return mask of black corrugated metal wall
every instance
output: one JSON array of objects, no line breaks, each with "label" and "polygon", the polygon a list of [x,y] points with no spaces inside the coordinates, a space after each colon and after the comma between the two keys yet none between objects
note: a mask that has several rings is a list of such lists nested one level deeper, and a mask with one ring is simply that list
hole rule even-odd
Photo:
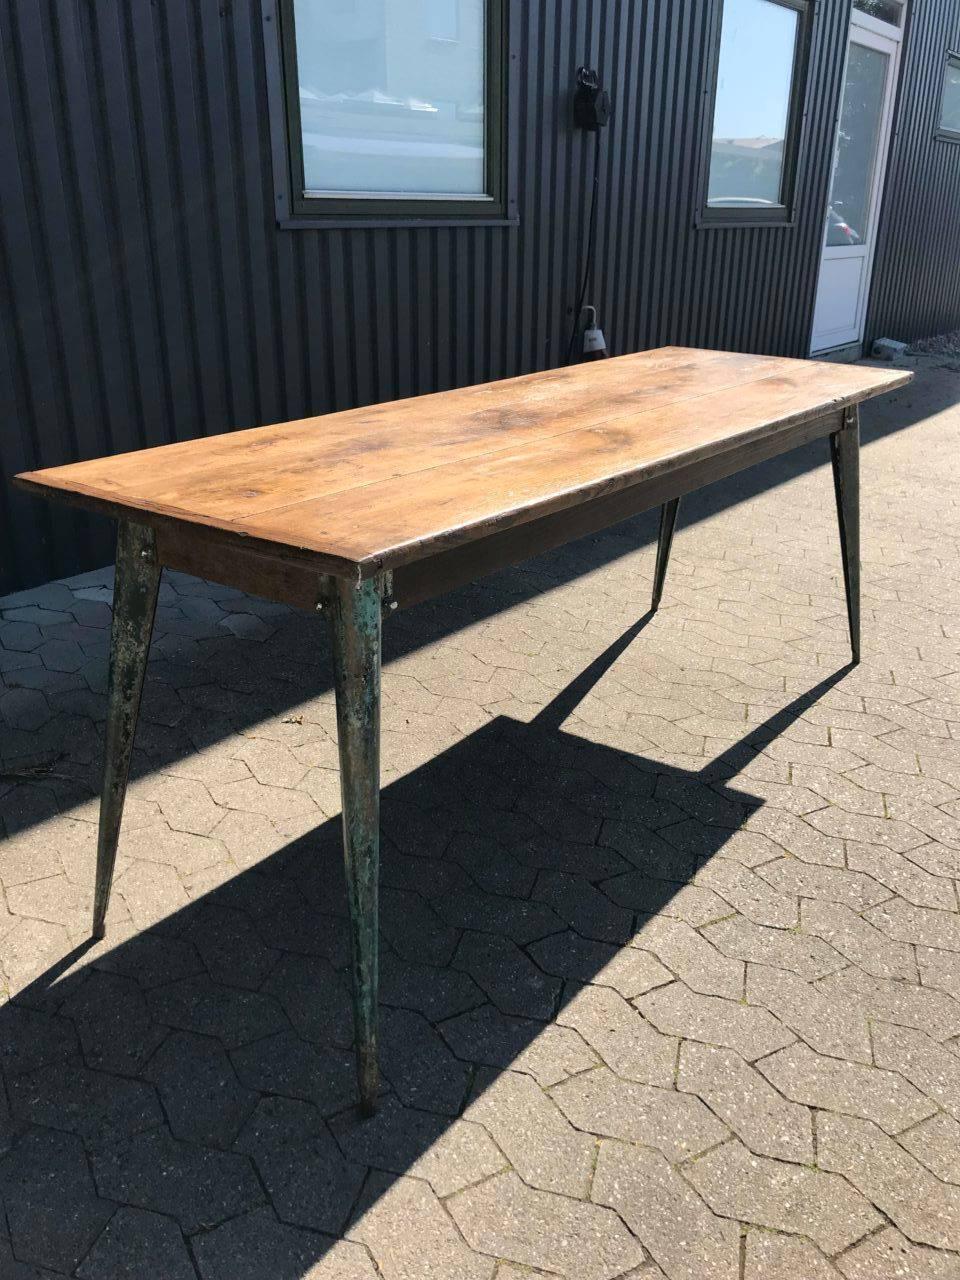
[{"label": "black corrugated metal wall", "polygon": [[960,51],[960,4],[955,0],[913,0],[909,17],[897,117],[897,127],[887,177],[887,196],[884,201],[868,318],[868,339],[885,336],[907,341],[960,328],[960,143],[937,138],[946,51]]},{"label": "black corrugated metal wall", "polygon": [[[18,470],[509,375],[561,362],[572,302],[592,144],[570,129],[570,86],[578,63],[597,63],[613,92],[617,115],[605,137],[596,296],[608,340],[616,353],[670,342],[804,355],[812,306],[850,0],[820,0],[816,12],[795,227],[758,229],[694,229],[695,179],[709,12],[709,0],[511,0],[510,134],[520,227],[282,231],[275,226],[261,15],[256,0],[0,0],[0,459],[5,479]],[[1,591],[105,562],[113,549],[102,523],[16,495],[0,485]],[[927,0],[926,8],[957,15],[960,0]]]}]

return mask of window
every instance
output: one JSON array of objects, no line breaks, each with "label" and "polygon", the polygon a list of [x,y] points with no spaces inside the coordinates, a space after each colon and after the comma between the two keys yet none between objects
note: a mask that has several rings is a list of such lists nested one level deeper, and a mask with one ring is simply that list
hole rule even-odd
[{"label": "window", "polygon": [[960,140],[960,53],[950,52],[947,57],[940,113],[940,131],[941,135]]},{"label": "window", "polygon": [[312,219],[401,219],[503,218],[503,0],[284,0],[279,0],[290,205],[288,216]]},{"label": "window", "polygon": [[805,60],[807,7],[803,0],[723,0],[710,113],[705,166],[707,176],[702,222],[750,224],[789,219],[801,113],[803,66]]}]

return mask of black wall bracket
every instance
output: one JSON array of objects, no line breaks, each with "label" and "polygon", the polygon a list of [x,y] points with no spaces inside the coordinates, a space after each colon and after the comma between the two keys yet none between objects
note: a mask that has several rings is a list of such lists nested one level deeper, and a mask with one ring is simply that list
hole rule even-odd
[{"label": "black wall bracket", "polygon": [[609,123],[612,109],[609,93],[601,86],[599,74],[596,70],[581,66],[577,72],[574,99],[574,121],[576,126],[592,132],[597,132]]}]

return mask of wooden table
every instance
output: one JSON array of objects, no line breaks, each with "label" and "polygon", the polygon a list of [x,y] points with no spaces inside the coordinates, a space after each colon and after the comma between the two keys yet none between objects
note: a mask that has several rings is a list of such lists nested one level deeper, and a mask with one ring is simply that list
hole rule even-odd
[{"label": "wooden table", "polygon": [[331,619],[342,790],[344,854],[352,925],[354,1009],[361,1108],[372,1112],[378,1091],[377,1050],[380,663],[382,615],[660,505],[662,509],[652,608],[660,601],[679,500],[687,492],[822,436],[830,437],[853,660],[859,660],[859,402],[909,381],[904,371],[667,347],[622,358],[23,474],[16,481],[28,490],[105,512],[119,520],[103,788],[100,816],[93,932],[102,937],[116,854],[126,785],[162,566],[167,566],[303,608],[325,610]]}]

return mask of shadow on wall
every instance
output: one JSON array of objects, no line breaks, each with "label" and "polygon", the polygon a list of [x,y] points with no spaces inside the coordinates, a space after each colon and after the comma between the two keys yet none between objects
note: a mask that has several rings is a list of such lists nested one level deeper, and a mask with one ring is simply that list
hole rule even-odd
[{"label": "shadow on wall", "polygon": [[[121,944],[78,949],[0,1009],[0,1052],[10,1105],[0,1124],[0,1188],[15,1258],[59,1274],[110,1275],[122,1256],[130,1278],[193,1276],[188,1247],[204,1280],[297,1280],[333,1250],[365,1276],[364,1225],[397,1211],[388,1194],[396,1176],[412,1169],[442,1196],[485,1177],[515,1179],[474,1117],[485,1122],[514,1163],[509,1113],[495,1093],[505,1067],[520,1068],[509,1087],[581,1088],[573,1077],[594,1059],[571,1029],[607,1019],[609,1059],[622,1077],[671,1087],[676,1043],[637,1016],[601,973],[653,915],[705,922],[716,912],[709,887],[710,864],[763,801],[728,784],[757,754],[843,677],[848,667],[829,676],[697,772],[673,768],[563,732],[563,721],[649,621],[649,614],[631,627],[528,725],[502,716],[384,790],[382,1060],[385,1096],[373,1121],[355,1119],[346,913],[338,822],[331,821]],[[602,1249],[622,1248],[625,1267],[640,1261],[640,1253],[610,1209]],[[449,1205],[468,1242],[474,1237],[471,1190]],[[630,997],[671,979],[665,975],[626,986]]]}]

